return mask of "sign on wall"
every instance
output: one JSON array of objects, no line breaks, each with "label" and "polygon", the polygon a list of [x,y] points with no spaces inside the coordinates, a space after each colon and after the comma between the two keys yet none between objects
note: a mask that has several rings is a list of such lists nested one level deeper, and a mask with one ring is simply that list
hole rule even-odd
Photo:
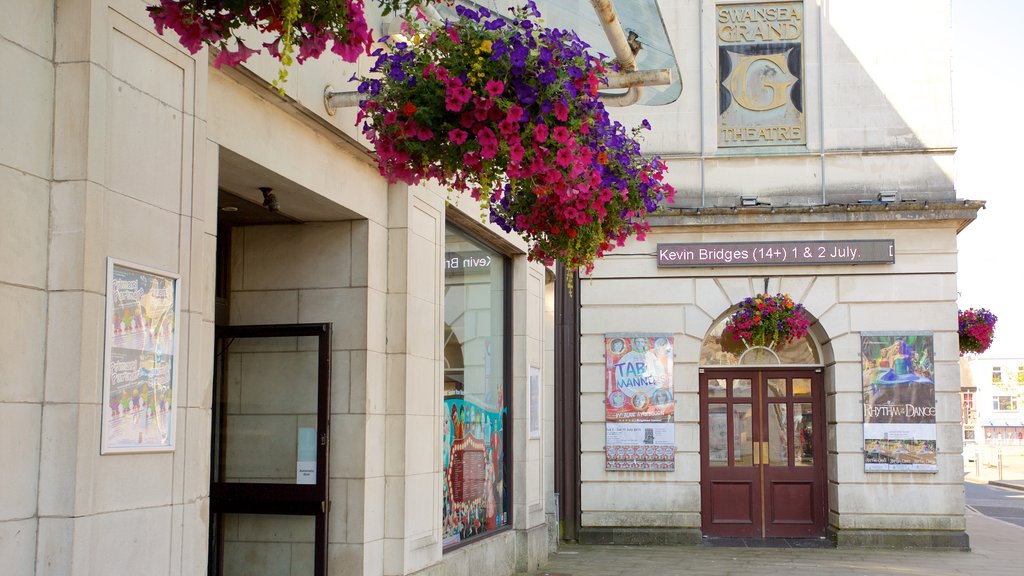
[{"label": "sign on wall", "polygon": [[178,290],[180,276],[108,258],[102,436],[101,453],[168,451],[174,450],[175,398],[176,394],[178,327],[180,306]]},{"label": "sign on wall", "polygon": [[716,10],[716,25],[719,66],[719,106],[718,147],[806,145],[803,93],[803,67],[802,46],[804,27],[802,2],[761,3],[719,5]]},{"label": "sign on wall", "polygon": [[906,332],[902,333],[861,333],[864,417],[865,472],[937,472],[936,420],[934,380],[934,346],[932,333]]},{"label": "sign on wall", "polygon": [[536,366],[530,366],[529,375],[529,384],[530,388],[529,397],[529,439],[539,439],[541,428],[541,369]]},{"label": "sign on wall", "polygon": [[673,336],[657,334],[607,334],[605,338],[606,374],[606,470],[673,471],[675,458],[674,415],[674,398],[672,384]]},{"label": "sign on wall", "polygon": [[874,264],[890,264],[895,262],[895,250],[894,239],[884,240],[795,241],[692,243],[670,243],[658,244],[658,267],[694,267],[798,265]]}]

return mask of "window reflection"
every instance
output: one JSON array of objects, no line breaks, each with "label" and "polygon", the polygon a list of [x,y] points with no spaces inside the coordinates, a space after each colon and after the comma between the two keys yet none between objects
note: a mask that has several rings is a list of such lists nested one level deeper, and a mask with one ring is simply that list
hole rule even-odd
[{"label": "window reflection", "polygon": [[794,464],[798,466],[812,466],[814,461],[813,430],[812,412],[810,403],[797,403],[793,405],[794,413],[794,446],[796,447],[794,455]]},{"label": "window reflection", "polygon": [[750,404],[734,404],[733,409],[733,439],[734,443],[733,454],[735,466],[753,466],[753,412]]},{"label": "window reflection", "polygon": [[710,404],[708,408],[709,461],[710,466],[728,466],[728,417],[727,406],[723,404]]},{"label": "window reflection", "polygon": [[451,225],[446,229],[445,262],[444,402],[445,406],[443,437],[443,543],[447,545],[489,532],[508,523],[507,483],[505,461],[505,349],[506,325],[505,258]]},{"label": "window reflection", "polygon": [[787,405],[783,403],[773,403],[768,404],[767,414],[768,424],[768,464],[774,466],[787,466],[789,447],[787,427]]}]

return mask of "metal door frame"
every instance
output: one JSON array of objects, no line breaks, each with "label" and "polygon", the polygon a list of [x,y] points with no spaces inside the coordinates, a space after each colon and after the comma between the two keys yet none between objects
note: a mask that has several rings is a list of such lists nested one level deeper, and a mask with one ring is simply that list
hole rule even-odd
[{"label": "metal door frame", "polygon": [[[309,324],[226,326],[217,326],[215,334],[216,349],[213,395],[211,441],[210,526],[208,574],[215,575],[222,573],[222,560],[220,546],[223,528],[217,518],[222,513],[315,516],[314,576],[326,576],[329,498],[328,489],[331,361],[332,323],[313,323]],[[222,442],[227,433],[225,413],[228,399],[225,383],[226,366],[221,358],[236,338],[298,337],[313,336],[318,337],[317,446],[316,484],[310,485],[219,482],[214,479],[223,476],[226,462]],[[226,340],[227,344],[221,349],[220,343]]]}]

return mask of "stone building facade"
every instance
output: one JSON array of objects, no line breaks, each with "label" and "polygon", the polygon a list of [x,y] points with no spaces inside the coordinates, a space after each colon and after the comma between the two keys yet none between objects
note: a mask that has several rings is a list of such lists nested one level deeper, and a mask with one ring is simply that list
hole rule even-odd
[{"label": "stone building facade", "polygon": [[[954,185],[950,71],[950,3],[918,2],[741,2],[696,0],[661,4],[686,87],[677,103],[652,109],[627,109],[622,116],[634,121],[642,111],[655,126],[673,126],[648,137],[648,149],[667,159],[672,183],[679,188],[677,203],[654,218],[652,234],[601,260],[580,288],[579,475],[555,488],[575,503],[566,520],[582,540],[601,542],[697,542],[701,536],[773,537],[799,532],[849,545],[966,546],[962,477],[956,299],[957,233],[974,219],[981,203],[957,199]],[[608,434],[608,341],[633,334],[672,337],[675,467],[669,472],[611,470],[607,452],[614,441]],[[866,370],[865,338],[877,333],[924,335],[935,349],[925,369],[934,383],[933,426],[909,448],[935,460],[928,474],[910,468],[879,472],[869,462],[879,448],[865,413],[875,389]],[[744,298],[783,292],[803,304],[813,326],[800,354],[759,355],[721,354],[723,325]],[[894,248],[889,259],[841,262],[857,248],[876,243]],[[806,454],[791,455],[801,443],[796,430],[820,426],[811,464]],[[795,479],[806,465],[818,468],[815,479]],[[836,260],[814,260],[839,246]],[[905,32],[909,22],[930,41]],[[736,385],[736,395],[718,388]],[[890,440],[902,433],[887,427]],[[795,390],[810,381],[806,395]]]},{"label": "stone building facade", "polygon": [[[332,574],[436,574],[477,567],[493,575],[535,568],[548,552],[542,437],[529,437],[526,425],[529,369],[549,366],[544,329],[549,273],[526,259],[524,243],[479,223],[477,207],[430,186],[388,185],[360,139],[352,108],[329,116],[322,100],[326,84],[342,85],[370,64],[347,65],[331,55],[291,69],[284,98],[268,84],[277,74],[277,61],[255,59],[242,69],[215,68],[208,49],[191,56],[170,35],[158,36],[141,0],[74,0],[67,2],[14,2],[0,28],[0,61],[5,69],[0,178],[6,203],[0,235],[0,318],[9,329],[0,341],[0,422],[4,488],[0,501],[0,553],[10,574],[126,574],[279,573],[308,573],[318,561]],[[507,490],[500,528],[494,536],[442,553],[445,310],[477,303],[452,301],[445,272],[446,236],[454,230],[487,248],[503,278],[498,331],[506,353],[492,380],[503,387]],[[102,425],[109,416],[104,396],[109,259],[176,277],[178,300],[173,449],[101,454]],[[328,450],[311,458],[324,473],[312,498],[295,473],[307,440]],[[235,484],[284,486],[249,500]],[[271,188],[281,208],[275,214],[263,208],[260,187]],[[326,324],[330,339],[296,335],[295,329]],[[261,337],[238,331],[238,325],[268,327]],[[294,513],[282,517],[271,501],[290,502]],[[330,392],[326,401],[316,395],[326,373]],[[371,26],[382,29],[380,14],[371,14]]]},{"label": "stone building facade", "polygon": [[[259,58],[238,69],[216,69],[207,50],[191,56],[172,38],[157,36],[140,0],[15,1],[0,25],[4,102],[0,107],[0,191],[8,207],[0,215],[0,399],[0,555],[11,574],[182,574],[264,572],[370,575],[509,573],[537,568],[561,536],[587,540],[691,542],[705,533],[708,451],[701,449],[710,376],[727,370],[771,373],[775,365],[724,366],[700,361],[702,351],[737,301],[764,290],[790,292],[812,315],[812,361],[789,367],[787,408],[806,404],[792,378],[811,380],[818,434],[825,530],[842,544],[905,543],[958,546],[965,544],[956,340],[956,233],[973,219],[980,204],[957,200],[953,184],[948,3],[835,0],[751,4],[705,0],[658,1],[684,90],[674,102],[613,111],[627,126],[652,121],[645,150],[665,157],[679,201],[654,218],[655,232],[605,258],[578,287],[579,355],[555,346],[567,332],[553,271],[527,260],[523,243],[479,222],[476,206],[435,187],[392,185],[379,175],[349,108],[330,116],[322,103],[326,84],[339,89],[370,64],[347,65],[329,56],[292,68],[284,98],[271,87],[277,62]],[[108,425],[109,272],[113,266],[153,270],[174,281],[180,309],[176,323],[172,449],[111,453],[102,446]],[[865,473],[861,334],[888,331],[933,335],[937,471],[927,474]],[[674,472],[605,471],[605,334],[664,333],[673,337]],[[658,243],[850,241],[894,241],[894,262],[820,266],[658,267]],[[502,498],[491,529],[466,535],[448,527],[446,455],[455,440],[463,441]],[[760,72],[769,92],[735,100],[747,88],[721,68]],[[480,415],[471,441],[451,407]],[[757,44],[769,36],[787,45],[759,60]],[[265,211],[262,187],[278,199],[280,212]],[[801,94],[776,106],[773,89],[793,93]]]}]

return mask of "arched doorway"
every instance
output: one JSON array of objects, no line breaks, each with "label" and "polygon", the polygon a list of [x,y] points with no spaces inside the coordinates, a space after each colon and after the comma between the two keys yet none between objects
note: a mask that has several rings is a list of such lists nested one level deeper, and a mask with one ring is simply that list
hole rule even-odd
[{"label": "arched doorway", "polygon": [[827,513],[824,386],[820,347],[810,334],[797,341],[765,347],[750,347],[723,334],[728,313],[711,328],[702,345],[700,359],[701,500],[702,532],[707,537],[778,538],[817,538],[825,536]]}]

